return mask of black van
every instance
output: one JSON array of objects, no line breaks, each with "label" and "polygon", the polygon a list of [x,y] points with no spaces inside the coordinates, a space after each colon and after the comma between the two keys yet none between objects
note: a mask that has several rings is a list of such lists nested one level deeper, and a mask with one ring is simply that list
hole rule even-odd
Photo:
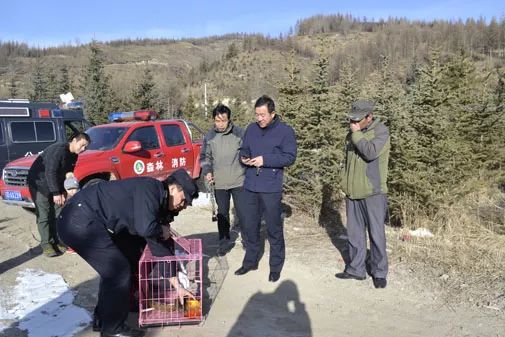
[{"label": "black van", "polygon": [[66,141],[76,132],[81,132],[86,130],[93,125],[85,120],[81,104],[68,104],[74,108],[59,109],[59,106],[53,103],[39,102],[31,102],[27,100],[19,99],[9,99],[7,100],[0,100],[0,170],[2,170],[7,163],[15,159],[32,155],[37,155],[50,145],[56,142],[62,142]]}]

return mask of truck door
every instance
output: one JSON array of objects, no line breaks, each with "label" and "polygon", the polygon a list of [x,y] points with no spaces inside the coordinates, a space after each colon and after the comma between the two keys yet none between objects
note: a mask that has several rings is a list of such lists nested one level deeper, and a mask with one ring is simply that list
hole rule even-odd
[{"label": "truck door", "polygon": [[130,177],[143,176],[148,176],[161,179],[166,175],[165,171],[166,169],[164,159],[165,154],[160,147],[160,144],[157,133],[154,126],[147,126],[137,128],[129,135],[123,144],[122,149],[128,141],[138,141],[141,143],[142,149],[133,153],[123,153],[119,156],[121,157],[120,162],[116,167],[122,179]]},{"label": "truck door", "polygon": [[165,161],[168,167],[167,174],[171,173],[179,168],[184,168],[191,176],[194,166],[194,161],[195,159],[191,142],[187,133],[183,133],[180,125],[175,123],[160,123],[161,133],[163,136],[163,149],[165,153]]}]

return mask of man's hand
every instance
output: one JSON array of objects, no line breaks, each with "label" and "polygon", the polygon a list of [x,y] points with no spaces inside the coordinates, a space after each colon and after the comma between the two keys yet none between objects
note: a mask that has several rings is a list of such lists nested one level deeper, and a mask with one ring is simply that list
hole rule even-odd
[{"label": "man's hand", "polygon": [[249,160],[249,165],[252,166],[258,167],[258,168],[263,166],[263,156],[259,156],[254,158],[253,158]]},{"label": "man's hand", "polygon": [[249,166],[250,165],[249,163],[251,159],[248,157],[241,157],[241,159],[242,163]]},{"label": "man's hand", "polygon": [[207,182],[212,183],[214,181],[213,174],[210,172],[205,175],[205,180],[206,178]]},{"label": "man's hand", "polygon": [[62,194],[58,194],[60,195],[55,195],[53,196],[53,200],[55,204],[61,207],[65,202],[65,196]]},{"label": "man's hand", "polygon": [[170,277],[169,281],[173,288],[177,290],[177,295],[181,304],[184,304],[184,297],[188,297],[195,300],[195,296],[189,291],[184,288],[179,282],[177,277]]},{"label": "man's hand", "polygon": [[167,240],[171,238],[172,234],[171,235],[170,227],[166,225],[162,225],[162,238],[163,240]]},{"label": "man's hand", "polygon": [[179,287],[177,290],[177,294],[179,298],[180,304],[184,304],[184,297],[188,297],[191,299],[195,299],[195,297],[192,293],[181,286],[179,286]]},{"label": "man's hand", "polygon": [[352,132],[360,131],[361,128],[360,127],[359,123],[350,123],[350,128]]}]

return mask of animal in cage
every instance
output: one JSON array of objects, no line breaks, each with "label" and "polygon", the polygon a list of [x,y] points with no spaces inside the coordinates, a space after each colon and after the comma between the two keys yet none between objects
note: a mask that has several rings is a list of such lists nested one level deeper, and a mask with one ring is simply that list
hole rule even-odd
[{"label": "animal in cage", "polygon": [[[155,257],[147,246],[139,262],[139,326],[156,325],[169,325],[187,323],[199,323],[202,319],[202,245],[200,239],[186,239],[179,237],[173,237],[176,244],[174,256]],[[191,293],[194,297],[180,297],[177,287],[182,287]]]}]

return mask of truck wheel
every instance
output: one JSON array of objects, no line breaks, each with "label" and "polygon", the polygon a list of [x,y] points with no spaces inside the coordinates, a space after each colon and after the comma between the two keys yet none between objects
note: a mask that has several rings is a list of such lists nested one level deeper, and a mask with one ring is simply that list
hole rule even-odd
[{"label": "truck wheel", "polygon": [[196,184],[197,185],[200,192],[204,193],[208,193],[210,192],[208,188],[207,189],[207,184],[205,183],[205,179],[203,175],[200,175],[198,178],[194,179]]},{"label": "truck wheel", "polygon": [[92,179],[91,179],[84,184],[82,188],[84,189],[88,187],[99,183],[102,182],[106,181],[106,180],[99,178],[94,178]]},{"label": "truck wheel", "polygon": [[22,207],[24,210],[32,214],[35,214],[36,210],[35,208],[27,207]]}]

